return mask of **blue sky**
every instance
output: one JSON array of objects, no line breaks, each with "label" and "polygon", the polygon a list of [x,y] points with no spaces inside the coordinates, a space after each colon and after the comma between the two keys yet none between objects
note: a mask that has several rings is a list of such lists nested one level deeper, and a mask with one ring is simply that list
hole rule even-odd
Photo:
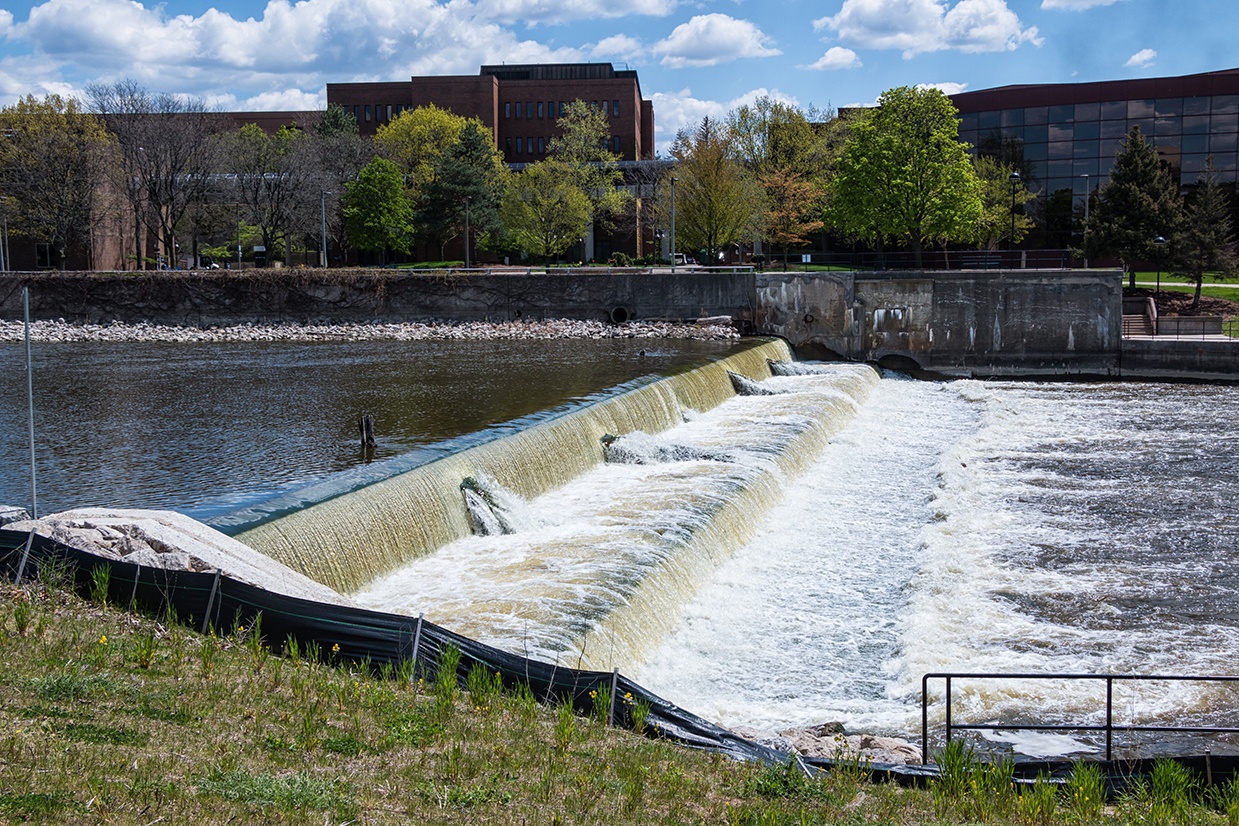
[{"label": "blue sky", "polygon": [[949,92],[1018,83],[1072,82],[1186,74],[1239,67],[1239,1],[1223,0],[728,0],[305,0],[251,1],[38,0],[0,6],[0,104],[52,92],[80,96],[87,83],[133,78],[153,91],[191,94],[230,111],[322,108],[327,81],[399,80],[422,74],[476,74],[481,63],[604,61],[638,70],[644,96],[655,103],[658,145],[664,149],[676,131],[766,94],[803,106],[836,107],[873,102],[883,90],[900,85],[936,85]]}]

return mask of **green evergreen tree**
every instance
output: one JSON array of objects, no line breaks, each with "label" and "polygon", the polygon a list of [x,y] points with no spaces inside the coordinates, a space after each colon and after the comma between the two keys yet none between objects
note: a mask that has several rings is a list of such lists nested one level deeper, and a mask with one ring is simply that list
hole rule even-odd
[{"label": "green evergreen tree", "polygon": [[1153,146],[1142,134],[1138,125],[1131,128],[1117,156],[1108,181],[1098,192],[1096,204],[1085,227],[1083,256],[1093,259],[1109,256],[1118,257],[1129,274],[1129,288],[1135,288],[1135,270],[1130,268],[1137,261],[1151,259],[1158,253],[1153,242],[1158,236],[1173,240],[1181,228],[1183,213],[1177,185],[1167,167],[1161,163]]},{"label": "green evergreen tree", "polygon": [[1174,240],[1175,268],[1194,283],[1195,289],[1192,310],[1198,309],[1204,273],[1211,272],[1226,277],[1234,277],[1238,269],[1234,247],[1235,240],[1229,200],[1224,190],[1219,186],[1210,160],[1207,170],[1198,180],[1195,190],[1187,202],[1182,230]]},{"label": "green evergreen tree", "polygon": [[449,148],[438,162],[436,172],[424,189],[418,212],[417,224],[439,242],[441,258],[444,245],[464,233],[467,216],[471,236],[485,240],[497,237],[501,231],[500,207],[505,186],[506,169],[489,133],[476,121],[469,121],[456,142]]}]

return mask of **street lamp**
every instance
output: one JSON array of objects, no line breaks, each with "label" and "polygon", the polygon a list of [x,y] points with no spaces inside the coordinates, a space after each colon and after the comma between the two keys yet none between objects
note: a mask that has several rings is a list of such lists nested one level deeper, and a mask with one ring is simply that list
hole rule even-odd
[{"label": "street lamp", "polygon": [[675,186],[678,179],[672,176],[670,180],[671,188],[671,220],[670,231],[671,243],[670,247],[672,263],[672,271],[674,274],[676,267],[676,209]]},{"label": "street lamp", "polygon": [[1014,249],[1015,241],[1015,220],[1016,216],[1015,209],[1015,199],[1016,189],[1022,179],[1018,171],[1014,171],[1009,175],[1009,180],[1011,188],[1011,229],[1009,239],[1009,249]]},{"label": "street lamp", "polygon": [[[1090,185],[1090,174],[1086,174],[1081,175],[1085,180],[1086,184],[1085,189],[1085,205],[1084,218],[1085,222],[1083,234],[1085,245],[1087,247],[1087,236],[1090,211],[1091,192]],[[1086,256],[1084,260],[1085,269],[1089,269],[1089,262]]]},{"label": "street lamp", "polygon": [[333,194],[328,191],[320,191],[320,217],[321,221],[320,226],[321,248],[321,268],[328,268],[327,247],[326,222],[325,215],[325,199],[327,194]]},{"label": "street lamp", "polygon": [[1157,260],[1157,270],[1155,296],[1154,298],[1155,306],[1160,294],[1160,282],[1161,254],[1162,248],[1167,241],[1164,237],[1159,235],[1153,239],[1153,244],[1155,248],[1155,256]]},{"label": "street lamp", "polygon": [[464,264],[466,270],[470,269],[470,212],[471,196],[466,196],[465,227],[465,237]]}]

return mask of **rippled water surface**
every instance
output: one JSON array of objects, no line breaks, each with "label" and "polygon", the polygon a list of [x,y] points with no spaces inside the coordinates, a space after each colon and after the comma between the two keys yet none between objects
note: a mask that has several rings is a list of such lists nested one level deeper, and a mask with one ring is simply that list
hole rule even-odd
[{"label": "rippled water surface", "polygon": [[[425,445],[577,400],[634,378],[728,351],[733,343],[623,339],[602,340],[459,342],[364,342],[196,344],[91,343],[33,344],[39,509],[42,514],[87,505],[173,508],[190,512],[216,499],[240,499],[367,463],[357,436],[357,418],[367,411],[375,417],[379,460]],[[24,344],[0,344],[0,504],[28,505],[30,500]]]}]

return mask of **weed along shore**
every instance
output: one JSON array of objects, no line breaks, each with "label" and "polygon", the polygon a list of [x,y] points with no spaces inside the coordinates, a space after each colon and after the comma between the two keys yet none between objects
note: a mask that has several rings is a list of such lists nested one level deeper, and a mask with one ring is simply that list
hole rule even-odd
[{"label": "weed along shore", "polygon": [[90,601],[69,590],[68,570],[45,565],[35,583],[0,586],[0,651],[6,664],[0,758],[0,817],[5,822],[144,824],[156,823],[375,824],[437,823],[550,824],[889,824],[962,823],[1033,824],[1239,823],[1239,789],[1234,782],[1206,790],[1201,779],[1172,761],[1158,761],[1150,778],[1107,800],[1101,770],[1085,763],[1063,778],[1016,785],[1009,762],[986,763],[958,743],[940,757],[941,775],[918,788],[870,781],[865,762],[844,756],[827,772],[805,772],[800,765],[743,763],[669,744],[650,729],[640,734],[607,726],[605,713],[578,714],[569,706],[543,706],[521,687],[507,688],[478,668],[458,682],[450,648],[443,668],[425,674],[339,661],[332,651],[292,646],[276,653],[267,646],[260,623],[225,636],[192,632],[176,617],[146,617],[107,603],[98,588]]}]

